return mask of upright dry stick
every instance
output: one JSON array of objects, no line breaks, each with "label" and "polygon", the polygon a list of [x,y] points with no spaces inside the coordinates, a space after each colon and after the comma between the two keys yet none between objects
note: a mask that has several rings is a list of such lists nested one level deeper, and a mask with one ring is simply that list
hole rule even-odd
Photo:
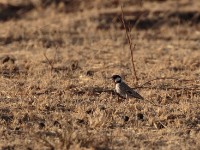
[{"label": "upright dry stick", "polygon": [[131,55],[131,60],[132,64],[133,72],[134,77],[133,78],[135,79],[136,85],[138,80],[138,79],[135,67],[133,55],[133,51],[135,48],[136,44],[133,45],[131,39],[130,33],[131,31],[127,29],[124,17],[124,14],[122,6],[121,5],[121,10],[122,14],[121,17],[121,21],[124,27],[126,32],[126,36],[128,41]]},{"label": "upright dry stick", "polygon": [[46,54],[46,50],[43,54],[44,56],[51,68],[51,75],[53,70],[54,69],[53,62],[50,61]]}]

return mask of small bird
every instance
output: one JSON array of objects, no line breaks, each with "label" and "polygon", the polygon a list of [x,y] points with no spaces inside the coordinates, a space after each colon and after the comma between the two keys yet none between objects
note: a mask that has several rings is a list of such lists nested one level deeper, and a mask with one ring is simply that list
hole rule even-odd
[{"label": "small bird", "polygon": [[113,75],[112,78],[112,79],[115,83],[115,89],[118,95],[122,97],[123,98],[127,99],[132,98],[136,98],[144,100],[144,98],[139,94],[132,89],[124,82],[122,80],[121,76],[117,75]]}]

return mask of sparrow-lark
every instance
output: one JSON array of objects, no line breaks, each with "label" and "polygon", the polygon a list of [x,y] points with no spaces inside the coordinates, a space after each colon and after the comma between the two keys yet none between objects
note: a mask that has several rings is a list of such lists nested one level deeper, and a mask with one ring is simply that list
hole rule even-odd
[{"label": "sparrow-lark", "polygon": [[118,95],[122,97],[127,99],[132,98],[136,98],[141,99],[143,100],[144,98],[139,94],[129,87],[126,83],[122,81],[122,78],[118,75],[114,75],[113,74],[112,79],[115,83],[115,89]]}]

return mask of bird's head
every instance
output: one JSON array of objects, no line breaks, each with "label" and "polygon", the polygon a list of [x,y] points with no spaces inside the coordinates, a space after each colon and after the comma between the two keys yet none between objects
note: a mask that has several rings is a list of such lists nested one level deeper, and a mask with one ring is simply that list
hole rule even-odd
[{"label": "bird's head", "polygon": [[121,76],[117,75],[113,75],[112,78],[112,80],[116,83],[121,83],[122,81],[122,80]]}]

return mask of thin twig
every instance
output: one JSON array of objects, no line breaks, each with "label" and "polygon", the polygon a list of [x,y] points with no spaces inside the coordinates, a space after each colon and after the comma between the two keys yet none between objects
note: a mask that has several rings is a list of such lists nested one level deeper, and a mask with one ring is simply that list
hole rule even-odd
[{"label": "thin twig", "polygon": [[49,142],[48,140],[41,136],[39,136],[37,135],[35,139],[39,142],[42,142],[44,145],[52,150],[56,149],[55,148],[54,145]]},{"label": "thin twig", "polygon": [[199,88],[193,87],[162,87],[152,86],[154,87],[148,86],[144,86],[140,87],[136,87],[132,89],[138,89],[136,88],[143,89],[153,89],[166,90],[186,90],[184,91],[189,90],[191,90],[189,91],[194,90],[200,90]]},{"label": "thin twig", "polygon": [[131,59],[133,71],[133,74],[136,82],[137,84],[138,79],[135,67],[133,55],[133,51],[135,48],[136,44],[133,45],[131,39],[130,34],[130,30],[127,29],[124,17],[123,7],[121,5],[121,13],[122,11],[121,17],[121,21],[123,25],[126,32],[126,35],[129,45],[131,55]]},{"label": "thin twig", "polygon": [[46,54],[46,50],[43,54],[51,68],[51,74],[54,68],[53,64],[49,59]]},{"label": "thin twig", "polygon": [[155,104],[154,102],[147,99],[143,99],[146,101],[152,104],[152,105],[161,107],[165,105],[163,105]]},{"label": "thin twig", "polygon": [[173,80],[171,79],[175,80],[179,80],[179,79],[172,77],[162,77],[164,78],[160,77],[162,78],[155,78],[148,81],[147,81],[141,85],[139,86],[141,87],[146,84],[156,80],[170,80],[168,79]]},{"label": "thin twig", "polygon": [[162,77],[160,78],[155,78],[148,81],[147,81],[141,85],[137,87],[134,88],[139,88],[154,89],[161,89],[166,90],[170,89],[179,90],[197,90],[195,89],[199,90],[197,88],[193,87],[160,87],[152,86],[154,87],[148,86],[143,86],[153,81],[160,80],[176,80],[181,82],[184,81],[199,81],[195,79],[190,79],[188,80],[184,79],[180,79],[172,77]]}]

